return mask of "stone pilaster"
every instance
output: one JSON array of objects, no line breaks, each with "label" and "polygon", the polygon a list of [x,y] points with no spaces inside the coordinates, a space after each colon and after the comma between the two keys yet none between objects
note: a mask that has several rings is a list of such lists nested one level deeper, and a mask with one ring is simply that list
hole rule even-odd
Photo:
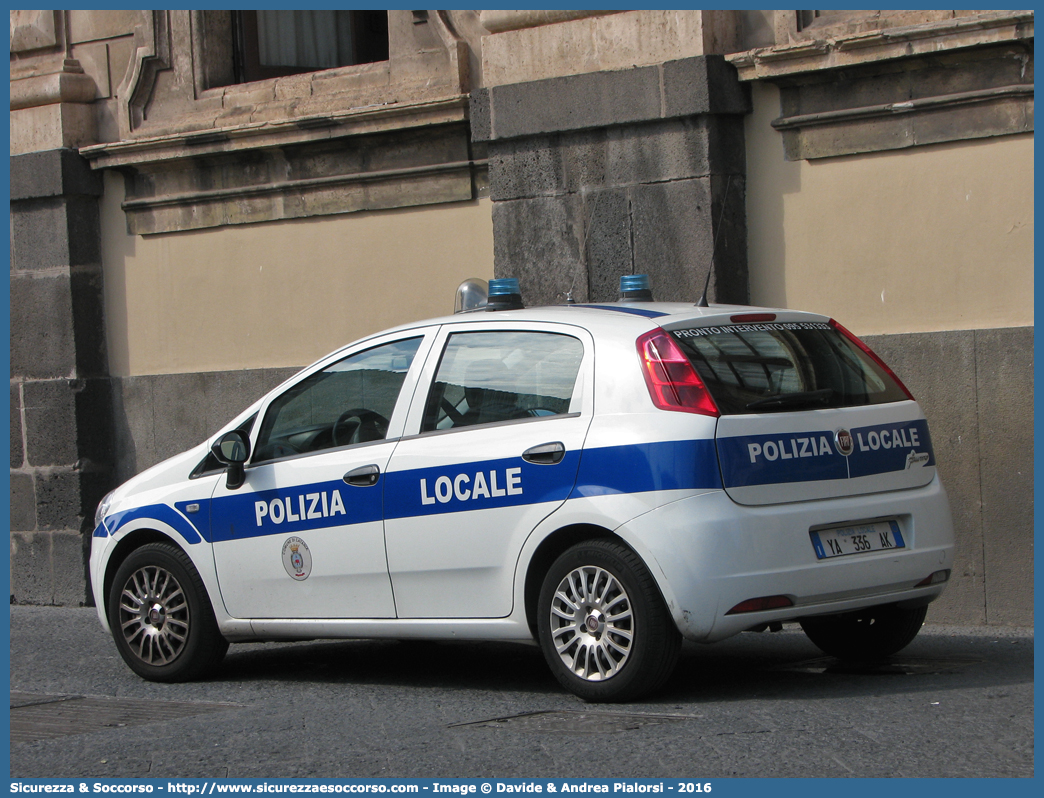
[{"label": "stone pilaster", "polygon": [[96,503],[110,486],[112,465],[111,404],[104,339],[98,198],[102,191],[101,178],[72,150],[62,149],[11,156],[11,270],[10,274],[11,400],[11,589],[14,602],[73,605],[91,602],[85,564]]},{"label": "stone pilaster", "polygon": [[706,55],[627,69],[492,86],[472,95],[472,127],[474,140],[488,142],[490,193],[493,205],[496,275],[519,277],[527,304],[560,303],[568,291],[577,302],[615,300],[619,274],[649,273],[657,300],[697,301],[709,272],[711,301],[745,303],[749,297],[746,256],[744,115],[749,111],[749,97],[722,56]]}]

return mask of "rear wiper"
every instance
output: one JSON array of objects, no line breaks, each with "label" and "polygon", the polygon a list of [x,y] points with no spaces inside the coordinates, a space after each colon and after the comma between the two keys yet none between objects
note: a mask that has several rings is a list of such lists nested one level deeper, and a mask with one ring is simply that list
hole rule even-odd
[{"label": "rear wiper", "polygon": [[825,406],[836,392],[831,387],[817,390],[786,394],[757,400],[747,404],[745,408],[749,410],[758,409],[770,410],[775,409],[790,409],[798,407],[819,406]]}]

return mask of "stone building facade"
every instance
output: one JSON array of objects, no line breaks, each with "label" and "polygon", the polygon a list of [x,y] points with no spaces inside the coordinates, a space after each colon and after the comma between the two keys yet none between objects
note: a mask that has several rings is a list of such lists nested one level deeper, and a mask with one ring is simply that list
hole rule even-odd
[{"label": "stone building facade", "polygon": [[658,299],[695,300],[709,279],[711,300],[802,308],[835,315],[894,365],[926,409],[960,537],[954,583],[929,619],[971,623],[1032,623],[1033,469],[1033,13],[1029,11],[11,11],[11,588],[13,601],[50,604],[90,603],[84,556],[98,498],[121,480],[217,431],[234,413],[303,365],[363,333],[450,310],[454,288],[465,277],[517,276],[529,303],[612,299],[621,273],[649,273]]}]

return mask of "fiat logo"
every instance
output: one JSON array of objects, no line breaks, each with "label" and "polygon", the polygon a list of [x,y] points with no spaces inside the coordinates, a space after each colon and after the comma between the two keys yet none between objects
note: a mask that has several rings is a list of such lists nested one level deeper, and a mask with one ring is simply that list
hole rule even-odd
[{"label": "fiat logo", "polygon": [[851,433],[846,429],[840,429],[835,432],[834,438],[836,447],[839,453],[847,457],[854,451],[854,443]]}]

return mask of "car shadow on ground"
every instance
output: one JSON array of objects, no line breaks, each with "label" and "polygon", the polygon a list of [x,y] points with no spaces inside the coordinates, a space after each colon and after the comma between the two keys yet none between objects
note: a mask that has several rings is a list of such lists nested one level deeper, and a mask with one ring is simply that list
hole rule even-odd
[{"label": "car shadow on ground", "polygon": [[[988,638],[922,636],[899,654],[870,663],[848,664],[822,654],[800,632],[790,631],[779,634],[744,634],[716,644],[704,646],[686,644],[676,670],[664,689],[642,702],[651,704],[783,698],[806,700],[939,690],[949,686],[982,687],[1033,682],[1032,637],[991,647]],[[550,672],[538,647],[513,643],[352,640],[235,645],[211,680],[239,683],[261,680],[500,691],[567,696]]]}]

